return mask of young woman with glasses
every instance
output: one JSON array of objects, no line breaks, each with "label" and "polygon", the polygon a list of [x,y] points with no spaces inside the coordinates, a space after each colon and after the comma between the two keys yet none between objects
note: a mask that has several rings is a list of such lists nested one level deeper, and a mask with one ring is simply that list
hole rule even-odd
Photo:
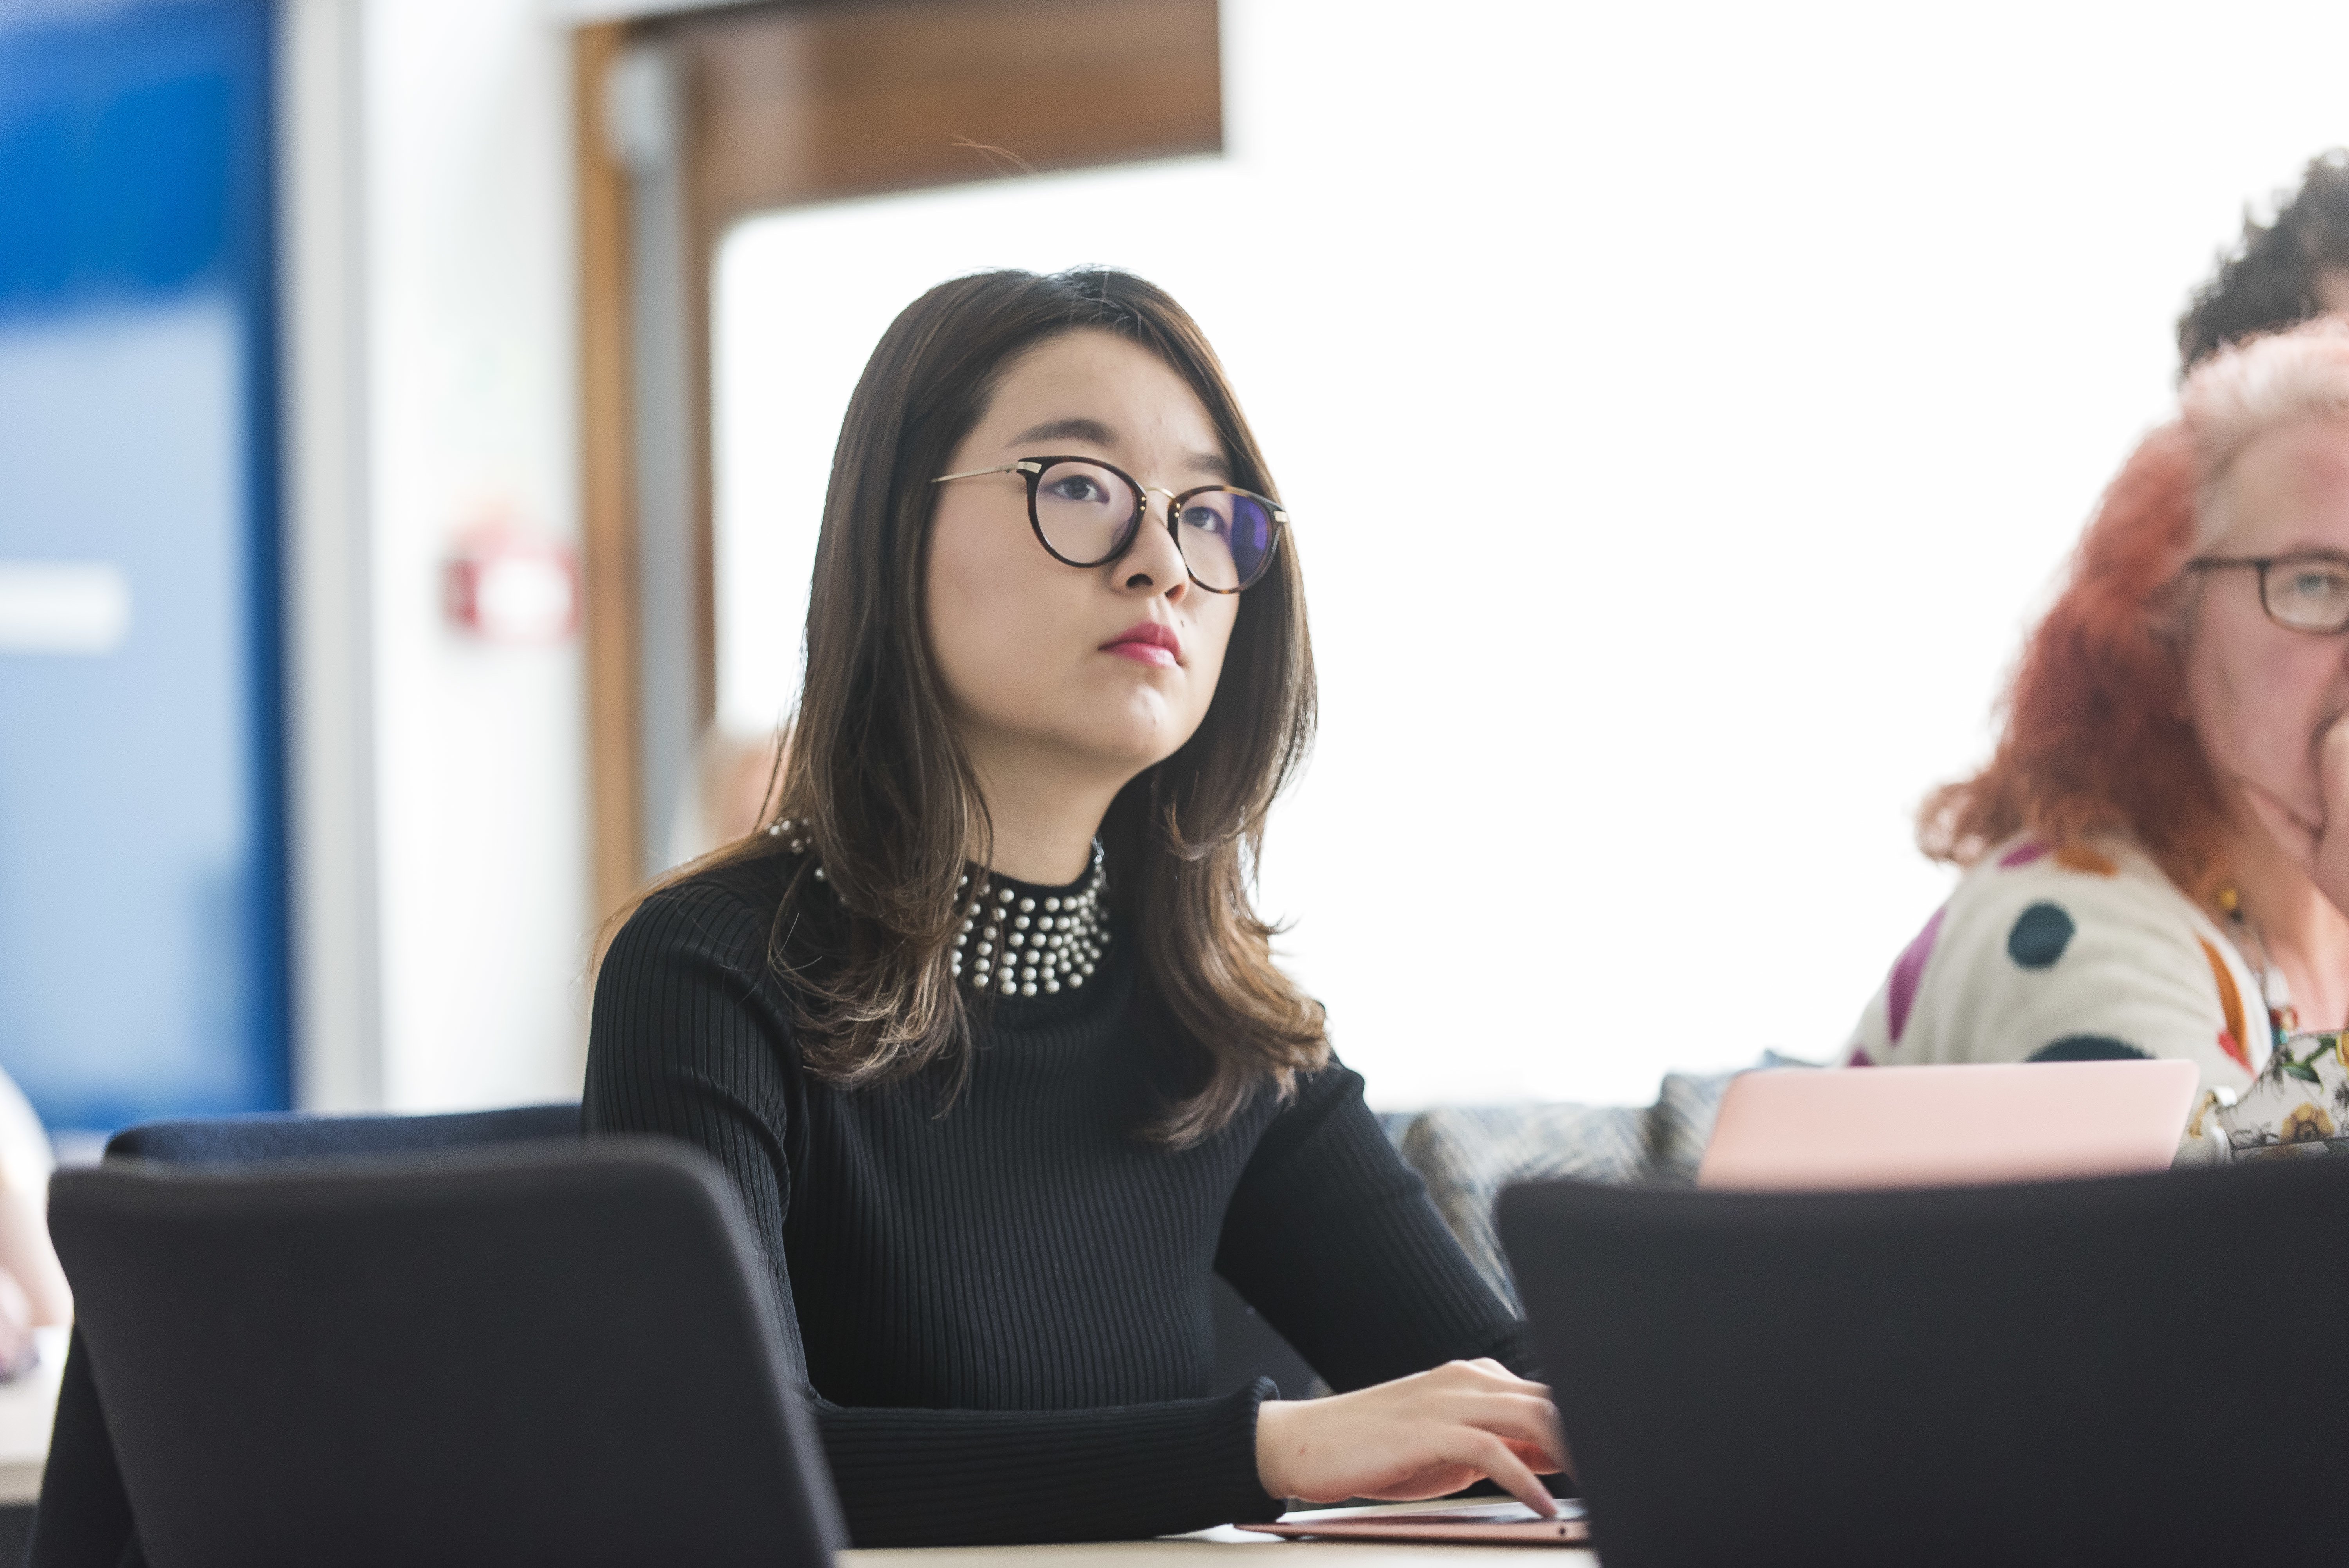
[{"label": "young woman with glasses", "polygon": [[2349,1022],[2349,322],[2326,319],[2219,351],[2183,383],[2179,417],[2145,440],[2106,493],[2056,601],[2027,642],[2006,703],[2005,728],[1987,769],[1933,795],[1920,819],[1926,852],[1971,869],[1898,961],[1861,1020],[1850,1059],[1860,1064],[2169,1056],[2199,1063],[2207,1089],[2184,1152],[2216,1161],[2349,1133],[2349,1083],[2339,1031]]},{"label": "young woman with glasses", "polygon": [[[730,1171],[771,1269],[854,1542],[861,1545],[1137,1536],[1276,1516],[1284,1501],[1438,1496],[1489,1476],[1543,1512],[1563,1447],[1545,1387],[1525,1379],[1519,1325],[1475,1274],[1330,1051],[1319,1009],[1277,968],[1248,891],[1269,804],[1306,753],[1315,699],[1298,548],[1268,469],[1211,349],[1179,306],[1140,278],[1092,269],[1056,276],[997,272],[946,283],[909,306],[882,338],[853,397],[837,449],[813,572],[803,691],[767,824],[647,895],[613,940],[597,979],[585,1107],[589,1129],[684,1137]],[[1264,1384],[1214,1393],[1211,1273],[1229,1279],[1340,1394],[1301,1403]]]}]

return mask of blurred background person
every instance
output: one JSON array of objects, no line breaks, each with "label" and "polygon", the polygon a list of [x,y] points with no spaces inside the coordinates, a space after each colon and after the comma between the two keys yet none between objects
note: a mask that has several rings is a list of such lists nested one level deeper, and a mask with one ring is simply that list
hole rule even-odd
[{"label": "blurred background person", "polygon": [[668,865],[677,867],[750,835],[765,817],[782,764],[783,732],[747,733],[730,729],[720,720],[708,726],[695,747],[689,787],[680,792],[667,846]]},{"label": "blurred background person", "polygon": [[57,1163],[49,1138],[31,1104],[13,1080],[0,1071],[0,1383],[18,1378],[40,1362],[35,1329],[70,1324],[74,1308],[70,1290],[49,1240],[47,1226],[47,1185]]},{"label": "blurred background person", "polygon": [[2205,1152],[2219,1153],[2218,1133],[2243,1150],[2333,1135],[2349,1101],[2337,1036],[2294,1044],[2302,1023],[2338,1031],[2349,1017],[2349,322],[2328,318],[2218,351],[2181,388],[2178,416],[2145,439],[2106,492],[2055,602],[2026,641],[1989,766],[1932,795],[1920,816],[1920,844],[1930,857],[1969,868],[1954,893],[1900,955],[1862,1018],[1847,1056],[1854,1064],[2178,1056],[2199,1064],[2209,1096],[2194,1131]]},{"label": "blurred background person", "polygon": [[66,1324],[72,1320],[72,1296],[48,1237],[46,1220],[47,1182],[56,1162],[47,1136],[29,1102],[13,1081],[0,1072],[0,1380],[19,1376],[37,1362],[34,1328]]},{"label": "blurred background person", "polygon": [[2247,214],[2239,244],[2223,256],[2217,273],[2197,288],[2176,329],[2183,374],[2225,345],[2251,334],[2289,326],[2321,314],[2349,314],[2349,149],[2334,148],[2311,159],[2299,189],[2278,194],[2274,218],[2264,223]]}]

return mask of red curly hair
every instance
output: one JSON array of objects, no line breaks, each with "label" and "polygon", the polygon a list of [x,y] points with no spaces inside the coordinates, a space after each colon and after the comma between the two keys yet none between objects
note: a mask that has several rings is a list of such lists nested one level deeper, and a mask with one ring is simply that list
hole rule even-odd
[{"label": "red curly hair", "polygon": [[2216,526],[2228,465],[2257,434],[2302,418],[2349,415],[2349,323],[2332,318],[2247,341],[2204,360],[2180,390],[2181,416],[2141,442],[2104,495],[2075,551],[2058,598],[2028,639],[2003,702],[2004,728],[1990,764],[1974,777],[1944,786],[1928,798],[1919,817],[1919,845],[1931,857],[1968,866],[2015,835],[2032,831],[2059,847],[2101,833],[2133,837],[2184,890],[2205,897],[2228,877],[2226,809],[2187,711],[2180,651],[2187,607],[2184,566]]},{"label": "red curly hair", "polygon": [[1982,774],[1935,791],[1920,811],[1919,844],[1931,857],[1969,865],[2020,832],[2034,831],[2063,846],[2095,834],[2118,833],[2133,836],[2181,887],[2201,893],[2222,878],[2223,811],[2211,774],[2185,711],[2185,684],[2172,628],[2181,572],[2195,545],[2198,478],[2193,444],[2181,423],[2154,431],[2137,450],[2106,492],[2075,555],[2061,595],[2028,639],[2002,705],[2006,721],[1995,753]]}]

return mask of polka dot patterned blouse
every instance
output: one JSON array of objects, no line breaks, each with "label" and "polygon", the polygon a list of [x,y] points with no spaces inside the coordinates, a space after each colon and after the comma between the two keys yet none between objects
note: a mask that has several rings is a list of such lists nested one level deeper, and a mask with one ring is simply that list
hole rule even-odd
[{"label": "polka dot patterned blouse", "polygon": [[2125,842],[2104,840],[2056,848],[2028,836],[2008,844],[1972,868],[1894,962],[1885,983],[1862,1014],[1847,1058],[1852,1065],[2162,1057],[2190,1059],[2201,1069],[2203,1095],[2181,1154],[2186,1158],[2225,1158],[2227,1109],[2250,1093],[2274,1054],[2276,1039],[2253,971],[2221,929],[2144,854]]}]

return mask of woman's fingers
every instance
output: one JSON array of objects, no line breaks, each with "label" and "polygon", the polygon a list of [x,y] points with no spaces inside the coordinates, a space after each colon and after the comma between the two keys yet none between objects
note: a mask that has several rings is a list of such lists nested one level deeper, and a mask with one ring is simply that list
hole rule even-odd
[{"label": "woman's fingers", "polygon": [[1564,1468],[1566,1447],[1544,1386],[1516,1376],[1496,1364],[1462,1362],[1356,1392],[1304,1403],[1268,1401],[1258,1411],[1257,1450],[1259,1477],[1271,1495],[1319,1500],[1353,1495],[1402,1499],[1442,1495],[1486,1476],[1547,1517],[1555,1506],[1535,1472]]},{"label": "woman's fingers", "polygon": [[[1480,1373],[1485,1382],[1497,1386],[1493,1392],[1513,1402],[1505,1407],[1506,1413],[1490,1425],[1529,1468],[1540,1466],[1539,1474],[1571,1471],[1572,1459],[1548,1386],[1522,1377],[1490,1357],[1451,1365]],[[2343,734],[2349,737],[2349,721],[2344,721]],[[2344,760],[2349,760],[2349,745],[2344,745]]]},{"label": "woman's fingers", "polygon": [[1544,1476],[1560,1473],[1568,1468],[1550,1456],[1545,1449],[1537,1445],[1504,1438],[1510,1449],[1536,1473]]},{"label": "woman's fingers", "polygon": [[2329,806],[2349,796],[2349,711],[2345,711],[2332,720],[2316,742],[2320,787]]},{"label": "woman's fingers", "polygon": [[2334,804],[2333,797],[2349,785],[2349,732],[2337,726],[2324,739],[2322,747],[2325,793],[2328,798],[2327,818],[2322,825],[2312,825],[2273,794],[2248,779],[2239,779],[2243,802],[2277,846],[2302,870],[2334,906],[2349,912],[2349,802]]},{"label": "woman's fingers", "polygon": [[1457,1447],[1450,1449],[1444,1456],[1456,1463],[1471,1466],[1494,1480],[1542,1518],[1555,1517],[1557,1511],[1555,1501],[1533,1472],[1503,1441],[1491,1433],[1459,1428]]},{"label": "woman's fingers", "polygon": [[1460,1423],[1529,1446],[1556,1466],[1562,1467],[1564,1457],[1563,1438],[1553,1408],[1547,1399],[1519,1395],[1485,1394],[1465,1397],[1448,1412]]},{"label": "woman's fingers", "polygon": [[1475,1370],[1503,1386],[1506,1391],[1531,1395],[1547,1399],[1552,1395],[1548,1386],[1519,1376],[1503,1365],[1490,1358],[1480,1358],[1475,1361],[1450,1364],[1450,1366]]},{"label": "woman's fingers", "polygon": [[2319,783],[2326,818],[2314,836],[2313,879],[2336,907],[2349,909],[2349,712],[2336,719],[2320,738],[2318,747]]},{"label": "woman's fingers", "polygon": [[2238,778],[2246,805],[2279,847],[2313,877],[2316,871],[2320,843],[2318,831],[2299,817],[2275,795],[2251,780]]},{"label": "woman's fingers", "polygon": [[1549,1474],[1570,1468],[1570,1458],[1548,1386],[1519,1376],[1493,1358],[1479,1358],[1473,1361],[1453,1363],[1437,1369],[1437,1376],[1465,1374],[1471,1388],[1463,1391],[1468,1398],[1496,1401],[1488,1405],[1464,1405],[1455,1407],[1455,1418],[1530,1446]]}]

